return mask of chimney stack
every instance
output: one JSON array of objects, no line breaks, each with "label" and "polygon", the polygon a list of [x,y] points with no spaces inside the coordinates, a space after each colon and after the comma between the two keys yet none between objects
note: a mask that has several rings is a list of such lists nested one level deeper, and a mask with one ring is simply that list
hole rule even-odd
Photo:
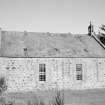
[{"label": "chimney stack", "polygon": [[92,36],[94,32],[94,28],[90,20],[90,24],[88,28],[88,35],[91,36]]}]

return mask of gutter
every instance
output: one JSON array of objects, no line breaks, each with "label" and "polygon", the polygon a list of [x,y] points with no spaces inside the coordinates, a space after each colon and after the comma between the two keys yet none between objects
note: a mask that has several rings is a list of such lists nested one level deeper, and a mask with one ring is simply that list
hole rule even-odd
[{"label": "gutter", "polygon": [[105,49],[105,45],[99,40],[95,34],[92,35],[92,36],[101,46],[102,47]]}]

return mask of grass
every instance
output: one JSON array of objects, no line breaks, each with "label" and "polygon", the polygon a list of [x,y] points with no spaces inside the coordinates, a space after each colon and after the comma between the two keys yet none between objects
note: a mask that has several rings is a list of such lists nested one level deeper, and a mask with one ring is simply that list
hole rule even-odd
[{"label": "grass", "polygon": [[[49,94],[47,92],[47,96],[44,92],[42,94],[42,91],[40,95],[38,91],[38,94],[35,93],[33,96],[32,94],[34,93],[28,94],[30,93],[24,93],[19,95],[19,92],[18,94],[10,95],[6,96],[8,97],[4,97],[4,96],[0,98],[0,105],[105,105],[105,88],[104,90],[100,89],[102,90],[93,90],[89,91],[91,90],[81,91],[73,91],[69,90],[71,91],[67,90],[66,93],[64,90],[64,95],[62,91],[53,91],[53,93]],[[49,96],[50,96],[51,96],[50,98]],[[48,96],[49,98],[48,100]]]},{"label": "grass", "polygon": [[64,105],[64,99],[60,92],[61,91],[57,91],[53,104],[54,105]]},{"label": "grass", "polygon": [[[19,100],[15,98],[14,100],[13,98],[9,99],[6,97],[2,97],[1,95],[0,100],[0,105],[48,105],[48,104],[46,104],[45,100],[41,98],[38,98],[38,96],[36,100],[36,97],[34,100],[28,99],[27,100],[23,99],[19,99]],[[60,92],[61,91],[57,91],[51,102],[47,102],[50,104],[49,105],[64,105],[64,101],[62,96]],[[24,104],[22,102],[23,100]]]}]

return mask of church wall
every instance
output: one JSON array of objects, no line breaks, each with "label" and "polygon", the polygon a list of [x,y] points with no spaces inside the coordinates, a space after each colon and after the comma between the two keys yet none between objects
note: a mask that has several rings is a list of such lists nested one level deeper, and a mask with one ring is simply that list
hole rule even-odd
[{"label": "church wall", "polygon": [[[5,77],[6,79],[7,87],[8,85],[7,91],[30,91],[35,90],[33,91],[42,90],[50,90],[58,88],[59,89],[82,89],[101,88],[105,87],[105,69],[104,67],[105,63],[105,59],[103,58],[2,58],[4,57],[0,58],[0,77]],[[39,81],[39,64],[45,64],[46,66],[46,81]],[[76,69],[76,64],[82,64],[82,80],[77,80],[76,77],[77,74]]]}]

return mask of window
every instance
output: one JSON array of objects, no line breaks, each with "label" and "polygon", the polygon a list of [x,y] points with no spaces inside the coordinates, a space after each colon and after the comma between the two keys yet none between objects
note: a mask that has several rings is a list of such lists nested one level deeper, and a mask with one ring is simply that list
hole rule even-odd
[{"label": "window", "polygon": [[76,64],[76,79],[78,80],[82,80],[82,64]]},{"label": "window", "polygon": [[46,81],[46,68],[45,64],[39,64],[39,81]]}]

